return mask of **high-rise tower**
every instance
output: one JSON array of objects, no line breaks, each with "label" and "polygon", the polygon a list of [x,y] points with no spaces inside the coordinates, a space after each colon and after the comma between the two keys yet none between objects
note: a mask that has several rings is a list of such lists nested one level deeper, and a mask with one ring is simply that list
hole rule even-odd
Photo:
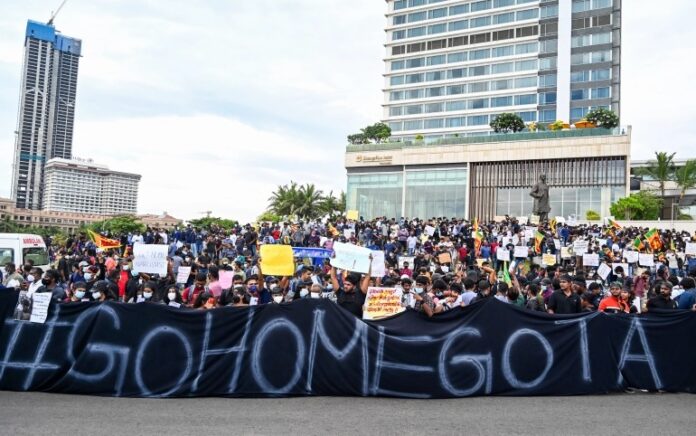
[{"label": "high-rise tower", "polygon": [[11,194],[17,208],[40,209],[42,204],[44,165],[48,159],[57,158],[71,159],[72,155],[72,147],[76,91],[79,59],[81,54],[81,40],[61,35],[52,24],[45,24],[29,20],[27,24],[17,129]]}]

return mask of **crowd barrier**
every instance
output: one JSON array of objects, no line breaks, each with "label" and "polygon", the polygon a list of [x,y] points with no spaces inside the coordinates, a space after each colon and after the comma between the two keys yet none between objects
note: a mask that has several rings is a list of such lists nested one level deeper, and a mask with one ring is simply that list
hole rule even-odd
[{"label": "crowd barrier", "polygon": [[51,306],[45,324],[13,320],[17,293],[0,294],[0,313],[3,317],[0,336],[0,389],[130,397],[183,397],[206,396],[255,397],[322,395],[341,396],[386,396],[416,398],[444,398],[483,395],[570,395],[607,393],[628,388],[696,393],[696,314],[687,311],[637,316],[596,313],[568,316],[556,316],[531,312],[491,299],[429,318],[410,310],[385,321],[363,322],[327,300],[303,300],[288,304],[239,308],[227,307],[209,311],[176,309],[157,304],[81,303]]}]

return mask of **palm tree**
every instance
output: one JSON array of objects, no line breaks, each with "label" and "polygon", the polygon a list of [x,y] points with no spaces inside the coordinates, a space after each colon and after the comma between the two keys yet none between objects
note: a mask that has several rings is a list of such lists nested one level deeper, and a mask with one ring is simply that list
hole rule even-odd
[{"label": "palm tree", "polygon": [[341,191],[338,197],[333,196],[333,191],[330,191],[327,196],[324,197],[321,202],[320,207],[322,215],[329,215],[332,219],[338,214],[344,214],[346,207],[346,199],[345,192]]},{"label": "palm tree", "polygon": [[295,214],[299,204],[299,191],[297,183],[293,181],[291,181],[290,185],[282,185],[273,193],[269,199],[269,205],[268,210],[279,216],[291,216]]},{"label": "palm tree", "polygon": [[680,191],[679,200],[678,204],[681,205],[682,202],[687,190],[696,188],[696,160],[687,160],[684,165],[675,170],[675,181]]},{"label": "palm tree", "polygon": [[[639,175],[647,176],[658,183],[661,198],[665,201],[665,186],[667,181],[673,180],[675,169],[674,161],[673,160],[676,153],[669,154],[665,152],[655,152],[656,159],[653,161],[649,161],[647,167],[639,169],[637,173]],[[664,208],[661,217],[664,218]]]},{"label": "palm tree", "polygon": [[299,190],[299,197],[298,206],[296,212],[299,217],[305,219],[313,219],[319,217],[322,213],[320,205],[323,198],[323,191],[316,189],[315,184],[307,184],[301,186]]}]

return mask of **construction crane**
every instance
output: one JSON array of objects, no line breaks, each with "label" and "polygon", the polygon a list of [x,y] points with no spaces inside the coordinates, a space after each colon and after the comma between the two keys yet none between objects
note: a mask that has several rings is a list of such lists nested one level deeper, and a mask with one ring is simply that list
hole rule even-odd
[{"label": "construction crane", "polygon": [[53,24],[53,22],[56,17],[67,1],[68,0],[63,0],[59,7],[58,8],[52,15],[47,23],[47,25],[52,26]]},{"label": "construction crane", "polygon": [[205,214],[208,219],[212,213],[212,211],[203,211],[198,213]]}]

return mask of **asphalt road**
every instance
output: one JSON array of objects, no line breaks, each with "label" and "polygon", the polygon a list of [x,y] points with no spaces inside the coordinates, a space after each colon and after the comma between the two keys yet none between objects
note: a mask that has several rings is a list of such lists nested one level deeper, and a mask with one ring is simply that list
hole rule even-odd
[{"label": "asphalt road", "polygon": [[580,435],[629,434],[694,435],[696,431],[696,395],[682,394],[632,394],[568,397],[488,397],[447,400],[404,400],[400,399],[328,397],[273,399],[236,399],[214,398],[186,399],[142,399],[114,398],[0,391],[0,435],[130,435],[195,435],[284,434],[321,435],[344,434],[400,435],[413,434],[489,434]]}]

